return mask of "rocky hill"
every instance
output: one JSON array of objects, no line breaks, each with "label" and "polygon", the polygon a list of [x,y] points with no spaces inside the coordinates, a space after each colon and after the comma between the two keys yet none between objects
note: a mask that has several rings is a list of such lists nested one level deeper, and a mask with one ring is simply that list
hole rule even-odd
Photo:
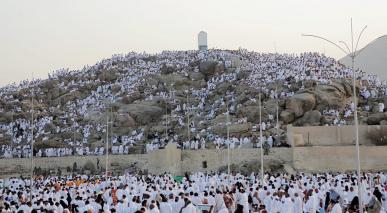
[{"label": "rocky hill", "polygon": [[[85,146],[91,149],[103,146],[106,135],[106,121],[110,121],[109,137],[113,144],[130,144],[130,152],[142,152],[146,143],[163,145],[169,140],[180,142],[195,138],[205,140],[207,147],[213,147],[213,141],[218,137],[227,137],[227,109],[229,113],[229,129],[231,137],[239,138],[252,137],[252,127],[259,123],[259,93],[262,100],[262,120],[265,124],[265,136],[281,134],[283,141],[287,123],[299,126],[352,124],[351,102],[353,93],[351,81],[352,71],[333,59],[313,53],[297,55],[263,54],[241,50],[234,51],[222,50],[210,50],[209,52],[187,51],[168,51],[153,55],[147,54],[130,53],[126,55],[115,55],[111,58],[103,60],[94,65],[77,71],[59,70],[50,75],[48,79],[22,82],[18,85],[9,85],[0,89],[0,144],[12,144],[16,146],[22,146],[31,142],[31,118],[33,113],[34,121],[34,139],[37,148]],[[387,112],[380,112],[380,104],[387,106],[386,85],[373,78],[368,78],[359,72],[356,88],[359,95],[360,119],[361,124],[383,124],[387,122]],[[279,130],[275,129],[278,105]],[[33,111],[31,104],[34,99]]]}]

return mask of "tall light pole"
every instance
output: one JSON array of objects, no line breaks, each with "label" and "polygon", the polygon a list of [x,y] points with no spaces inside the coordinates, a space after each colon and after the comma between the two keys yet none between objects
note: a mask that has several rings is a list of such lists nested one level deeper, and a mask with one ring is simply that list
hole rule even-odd
[{"label": "tall light pole", "polygon": [[227,113],[226,115],[226,119],[227,135],[227,142],[228,140],[227,147],[227,151],[228,149],[227,153],[228,173],[229,178],[230,176],[230,171],[231,173],[230,168],[230,146],[229,129],[229,115],[228,104],[226,100]]},{"label": "tall light pole", "polygon": [[167,109],[168,111],[167,106],[166,104],[165,109],[165,137],[167,140],[168,136],[168,114]]},{"label": "tall light pole", "polygon": [[109,117],[107,112],[106,121],[106,152],[105,169],[105,177],[107,182],[108,176],[108,168],[109,152],[109,125],[108,126],[109,122]]},{"label": "tall light pole", "polygon": [[106,182],[108,179],[108,171],[109,155],[109,124],[113,123],[110,121],[109,120],[109,112],[108,110],[110,109],[107,109],[106,126],[106,152],[105,173]]},{"label": "tall light pole", "polygon": [[[276,143],[280,142],[279,141],[279,137],[280,139],[279,134],[279,103],[278,86],[278,73],[276,72],[275,86],[275,90],[276,106],[276,132],[277,136],[276,139]],[[274,41],[275,58],[277,58],[277,51],[276,44]],[[278,142],[277,140],[278,138]]]},{"label": "tall light pole", "polygon": [[12,116],[11,135],[10,146],[12,158],[13,158],[12,152],[13,148],[13,146],[14,140],[13,142],[14,136],[14,125],[15,127],[14,122],[14,110],[12,110]]},{"label": "tall light pole", "polygon": [[[279,103],[278,86],[278,76],[276,73],[276,85],[275,90],[276,106],[276,132],[277,136],[276,139],[276,143],[278,143],[280,138],[279,133]],[[277,140],[278,138],[278,142]]]},{"label": "tall light pole", "polygon": [[332,44],[338,48],[347,55],[349,55],[351,59],[352,64],[351,65],[353,82],[353,91],[354,113],[354,124],[355,122],[354,129],[355,133],[356,153],[357,173],[358,187],[358,191],[359,205],[360,213],[363,213],[362,184],[361,178],[360,157],[359,143],[358,128],[358,121],[357,108],[356,85],[356,73],[354,69],[355,60],[357,56],[361,53],[363,49],[358,52],[357,50],[359,41],[363,33],[367,26],[364,26],[360,33],[354,46],[354,35],[353,31],[352,18],[351,19],[351,49],[347,44],[347,43],[343,41],[339,41],[339,43],[343,44],[344,48],[336,43],[329,40],[323,37],[309,34],[302,34],[302,36],[306,36],[321,39]]},{"label": "tall light pole", "polygon": [[[169,97],[168,97],[164,100],[168,100],[165,102],[165,139],[168,140],[168,122],[169,124],[168,115],[168,105],[169,103],[170,105],[172,97],[172,93],[169,89]],[[171,108],[171,114],[172,112],[172,106]],[[172,118],[172,113],[171,116]],[[167,105],[167,103],[168,101],[168,103]]]},{"label": "tall light pole", "polygon": [[34,135],[34,91],[32,87],[32,89],[31,108],[31,131],[32,137],[30,146],[31,150],[31,154],[30,171],[30,202],[32,202],[32,198],[33,184],[33,167],[34,163],[33,159]]},{"label": "tall light pole", "polygon": [[261,91],[260,90],[259,97],[259,121],[260,139],[260,153],[261,169],[261,183],[263,187],[264,181],[264,174],[263,157],[263,144],[262,125],[262,121],[261,117],[262,109],[261,95]]},{"label": "tall light pole", "polygon": [[189,90],[185,91],[187,92],[187,107],[186,105],[187,109],[187,133],[189,145],[191,143],[190,140],[190,117],[189,102]]}]

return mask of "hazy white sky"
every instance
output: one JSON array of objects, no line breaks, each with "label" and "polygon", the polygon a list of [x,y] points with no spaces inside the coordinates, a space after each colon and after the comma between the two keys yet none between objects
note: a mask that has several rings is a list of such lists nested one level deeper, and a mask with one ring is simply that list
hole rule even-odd
[{"label": "hazy white sky", "polygon": [[285,0],[281,1],[239,0],[111,0],[0,0],[0,85],[31,78],[31,72],[36,77],[45,77],[53,70],[63,68],[77,69],[87,64],[91,65],[103,58],[109,57],[113,54],[134,51],[158,52],[164,50],[185,50],[197,48],[197,33],[201,30],[207,31],[209,48],[235,49],[240,47],[261,52],[274,52],[275,46],[278,52],[297,53],[307,51],[318,51],[337,58],[343,57],[342,53],[322,41],[301,37],[301,33],[311,33],[326,36],[334,41],[349,40],[349,21],[352,16],[357,34],[366,23],[368,27],[360,44],[361,47],[380,35],[387,34],[387,0]]}]

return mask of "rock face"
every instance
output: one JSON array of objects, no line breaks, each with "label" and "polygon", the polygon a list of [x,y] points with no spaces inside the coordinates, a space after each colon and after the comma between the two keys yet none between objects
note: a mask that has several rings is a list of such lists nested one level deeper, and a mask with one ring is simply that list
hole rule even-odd
[{"label": "rock face", "polygon": [[132,128],[136,126],[136,122],[135,121],[129,114],[125,113],[126,114],[118,114],[116,120],[118,128],[119,127],[130,127]]},{"label": "rock face", "polygon": [[[314,91],[312,93],[315,95],[317,103],[317,107],[320,111],[321,110],[329,108],[338,108],[342,107],[344,103],[344,99],[346,98],[346,94],[344,88],[345,87],[336,87],[332,85],[318,85]],[[342,89],[344,90],[339,90]]]},{"label": "rock face", "polygon": [[[249,122],[256,123],[258,122],[259,124],[259,106],[245,106],[245,107],[238,109],[237,113],[236,113],[238,117],[247,117],[247,121]],[[262,114],[261,112],[262,120],[268,119],[267,118],[268,116],[265,109],[262,108]]]},{"label": "rock face", "polygon": [[76,100],[80,98],[82,94],[78,91],[73,91],[68,93],[67,93],[63,95],[58,98],[62,104],[66,104],[67,102]]},{"label": "rock face", "polygon": [[219,84],[216,89],[216,92],[220,95],[225,94],[227,90],[228,91],[230,89],[232,84],[228,82],[224,82],[220,84]]},{"label": "rock face", "polygon": [[141,125],[145,125],[154,122],[159,121],[163,113],[161,108],[157,106],[138,103],[140,104],[130,104],[123,107],[118,111],[121,113],[128,113],[135,121]]},{"label": "rock face", "polygon": [[220,73],[224,71],[224,67],[222,64],[218,64],[218,62],[212,61],[201,61],[199,65],[199,71],[204,75],[205,79],[206,80],[207,80],[216,73]]},{"label": "rock face", "polygon": [[[253,172],[259,173],[260,164],[261,165],[259,160],[253,160],[251,161],[245,162],[237,164],[231,164],[230,166],[232,171],[237,171],[245,175],[250,175],[252,171]],[[269,160],[265,160],[264,165],[264,170],[270,172],[284,172],[284,164],[285,164],[283,160],[275,159],[271,159]],[[227,165],[223,167],[219,168],[219,172],[227,172]]]},{"label": "rock face", "polygon": [[[249,132],[250,127],[251,126],[247,123],[243,124],[233,124],[229,126],[229,131],[231,135],[237,135],[239,136]],[[226,136],[227,134],[227,128],[224,124],[224,126],[219,126],[214,129],[214,132],[220,135]]]},{"label": "rock face", "polygon": [[280,120],[281,120],[287,124],[291,123],[293,120],[294,122],[295,116],[294,112],[291,112],[287,110],[283,111],[282,111],[280,115]]},{"label": "rock face", "polygon": [[213,61],[202,61],[201,63],[200,61],[199,67],[199,71],[205,76],[210,76],[215,74],[215,68],[217,64],[217,62]]},{"label": "rock face", "polygon": [[117,93],[117,92],[121,91],[121,85],[117,84],[112,85],[112,89],[111,87],[113,93]]},{"label": "rock face", "polygon": [[113,70],[103,70],[98,76],[98,78],[102,81],[108,82],[112,82],[118,78],[118,76],[117,71]]},{"label": "rock face", "polygon": [[320,125],[321,115],[321,113],[317,110],[311,110],[313,111],[309,111],[304,114],[303,117],[302,117],[296,121],[296,124],[299,126],[315,126]]},{"label": "rock face", "polygon": [[141,96],[140,92],[137,91],[133,93],[127,95],[122,98],[122,102],[125,104],[130,104],[137,100],[141,98]]},{"label": "rock face", "polygon": [[317,85],[316,81],[312,80],[306,80],[304,83],[304,87],[307,88],[313,88]]},{"label": "rock face", "polygon": [[[316,112],[328,109],[341,109],[347,104],[347,100],[351,97],[353,93],[352,86],[351,82],[344,80],[335,80],[330,84],[317,84],[313,81],[306,81],[304,85],[307,89],[300,93],[296,94],[290,98],[286,99],[285,111],[281,112],[281,120],[286,123],[290,123],[299,118],[294,125],[306,126],[304,125],[320,125],[326,121],[321,117],[321,113]],[[358,90],[358,84],[356,89]]]},{"label": "rock face", "polygon": [[383,120],[387,120],[387,112],[383,113],[382,112],[378,112],[378,113],[373,114],[369,116],[367,120],[367,124],[372,125],[379,125]]},{"label": "rock face", "polygon": [[290,112],[294,113],[295,117],[300,117],[307,111],[313,110],[316,104],[316,99],[314,95],[309,93],[300,93],[302,94],[297,94],[291,97],[286,100],[286,110]]},{"label": "rock face", "polygon": [[160,70],[161,72],[161,74],[170,74],[176,71],[174,67],[170,66],[169,66],[163,65],[165,66],[162,66]]},{"label": "rock face", "polygon": [[[264,103],[264,106],[267,112],[273,115],[276,115],[277,109],[277,100],[273,99],[269,100]],[[281,113],[281,108],[280,104],[282,103],[278,102],[279,108],[278,106],[279,114]]]}]

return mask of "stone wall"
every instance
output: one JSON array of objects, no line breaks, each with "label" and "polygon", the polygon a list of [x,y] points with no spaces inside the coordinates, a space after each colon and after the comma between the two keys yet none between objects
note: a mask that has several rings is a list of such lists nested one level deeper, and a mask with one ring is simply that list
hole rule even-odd
[{"label": "stone wall", "polygon": [[[65,175],[68,168],[72,169],[75,162],[78,168],[84,167],[87,162],[91,162],[95,168],[99,168],[105,171],[106,160],[106,156],[73,156],[71,157],[61,157],[39,158],[34,158],[34,167],[38,168],[47,169],[56,172],[59,168]],[[15,158],[13,159],[0,159],[0,177],[4,177],[26,175],[30,175],[31,161],[32,160],[24,158]],[[147,166],[149,163],[149,159],[147,155],[109,155],[109,170],[118,171],[124,171],[125,169],[130,167],[134,164],[139,167],[147,168]]]},{"label": "stone wall", "polygon": [[[355,146],[316,146],[312,147],[297,147],[293,148],[293,165],[296,170],[305,171],[352,171],[356,170],[356,153]],[[387,170],[387,146],[360,146],[361,169],[372,171],[380,170],[384,171]]]},{"label": "stone wall", "polygon": [[[291,144],[294,144],[293,148],[276,148],[272,149],[270,155],[264,157],[264,161],[278,160],[286,166],[293,166],[296,170],[305,171],[335,171],[356,170],[355,146],[353,144],[353,126],[306,127],[296,127],[288,126],[288,138]],[[210,150],[180,150],[171,144],[164,149],[154,151],[148,154],[126,155],[109,155],[109,170],[114,172],[121,173],[130,168],[137,168],[155,174],[160,174],[166,172],[178,175],[182,175],[186,172],[205,171],[218,171],[220,167],[227,167],[227,157],[228,153],[227,149],[221,150],[212,149]],[[361,145],[361,167],[365,170],[387,170],[387,146],[373,146],[368,138],[368,134],[372,129],[383,128],[387,128],[387,126],[359,126],[359,136]],[[71,171],[75,162],[78,168],[83,168],[86,163],[91,164],[100,171],[105,171],[105,156],[75,156],[71,157],[41,158],[35,158],[34,163],[34,167],[51,170],[55,172],[60,169],[64,175],[69,168]],[[31,163],[30,159],[20,159],[0,159],[0,177],[4,177],[25,175],[29,175]],[[231,164],[239,165],[260,159],[260,149],[235,149],[230,151],[230,160]]]},{"label": "stone wall", "polygon": [[[321,126],[299,127],[294,127],[289,125],[287,129],[288,131],[287,133],[289,142],[294,146],[306,146],[304,145],[313,146],[339,146],[354,145],[354,126]],[[365,145],[372,145],[372,141],[368,137],[370,132],[374,130],[382,128],[387,130],[387,126],[372,125],[368,125],[364,126],[360,125],[359,128],[359,140],[360,144]]]},{"label": "stone wall", "polygon": [[[217,171],[221,167],[227,166],[228,152],[226,148],[225,150],[209,150],[187,151],[182,151],[182,161],[181,166],[182,172],[188,172],[201,171],[206,172]],[[260,160],[260,149],[230,149],[230,164],[239,164],[249,162],[255,160]],[[292,149],[288,148],[275,148],[271,150],[270,154],[264,157],[264,162],[270,160],[274,159],[279,160],[285,163],[292,164]]]},{"label": "stone wall", "polygon": [[[178,175],[182,175],[186,172],[205,171],[218,171],[219,168],[227,165],[227,150],[217,150],[213,149],[209,150],[180,150],[173,146],[169,146],[164,149],[154,151],[148,154],[128,155],[109,155],[109,170],[119,173],[124,172],[127,168],[136,167],[154,174],[160,174],[166,172]],[[73,156],[70,157],[34,158],[34,167],[51,170],[55,173],[59,168],[65,175],[68,168],[72,169],[75,162],[78,168],[82,167],[88,162],[94,165],[94,167],[105,171],[106,160],[105,156]],[[0,159],[0,177],[5,177],[25,175],[30,175],[30,159],[16,158],[14,159]],[[230,151],[230,160],[231,164],[237,164],[243,162],[247,162],[260,159],[260,149],[235,149]],[[269,156],[265,156],[264,160],[279,159],[286,163],[292,164],[292,149],[286,148],[277,148],[272,150]],[[203,168],[204,164],[207,164],[207,168]]]}]

